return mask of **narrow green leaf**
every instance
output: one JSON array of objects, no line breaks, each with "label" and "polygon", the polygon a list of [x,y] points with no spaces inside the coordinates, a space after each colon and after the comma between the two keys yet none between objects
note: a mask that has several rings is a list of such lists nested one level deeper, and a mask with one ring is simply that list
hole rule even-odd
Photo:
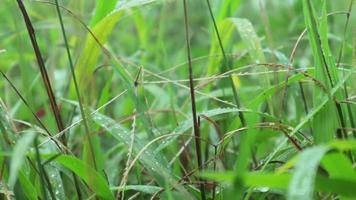
[{"label": "narrow green leaf", "polygon": [[[153,176],[161,187],[165,187],[166,183],[168,183],[187,195],[190,196],[183,187],[177,184],[178,179],[174,175],[168,167],[168,163],[165,158],[162,154],[154,153],[151,147],[146,148],[142,153],[141,150],[145,147],[145,142],[134,134],[134,142],[132,147],[133,155],[137,155],[141,152],[140,157],[139,155],[139,160],[142,164]],[[131,142],[132,133],[112,119],[106,116],[99,113],[96,113],[93,117],[93,121],[106,130],[116,139],[120,142],[123,142],[127,148],[130,148]]]},{"label": "narrow green leaf", "polygon": [[18,175],[18,173],[22,166],[25,160],[27,152],[31,145],[36,135],[34,132],[29,132],[31,133],[26,134],[23,136],[17,141],[15,146],[11,157],[10,168],[10,174],[8,183],[10,188],[13,188],[16,182]]},{"label": "narrow green leaf", "polygon": [[113,11],[118,1],[119,0],[99,0],[95,2],[97,3],[96,4],[95,11],[94,15],[91,20],[91,27],[93,27],[106,16],[112,11]]},{"label": "narrow green leaf", "polygon": [[241,0],[224,0],[226,1],[222,1],[222,3],[217,20],[220,21],[226,18],[227,17],[232,17],[232,16],[237,10],[240,4]]},{"label": "narrow green leaf", "polygon": [[[328,38],[326,6],[326,1],[324,0],[322,6],[321,5],[322,14],[319,22],[314,9],[313,4],[310,0],[303,0],[303,10],[305,18],[305,22],[308,32],[309,43],[312,49],[315,65],[315,78],[318,80],[329,90],[338,83],[337,69],[333,60],[328,42]],[[329,100],[325,105],[314,117],[313,122],[313,128],[315,141],[317,144],[329,142],[333,139],[340,120],[341,124],[343,121],[342,110],[337,110],[333,101]],[[328,95],[317,86],[315,86],[314,89],[313,99],[314,105],[319,105],[323,96],[327,96]],[[340,97],[339,93],[335,94]]]},{"label": "narrow green leaf", "polygon": [[139,192],[145,193],[148,194],[153,194],[163,189],[162,187],[146,185],[127,185],[123,187],[114,187],[110,189],[115,190],[122,191],[133,190]]}]

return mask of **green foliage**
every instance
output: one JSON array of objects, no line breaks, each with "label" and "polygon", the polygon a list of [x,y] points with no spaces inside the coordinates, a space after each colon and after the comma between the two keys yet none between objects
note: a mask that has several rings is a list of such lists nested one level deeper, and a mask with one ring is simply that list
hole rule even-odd
[{"label": "green foliage", "polygon": [[[356,199],[355,80],[356,34],[356,17],[352,0],[338,1],[317,0],[257,1],[223,0],[186,1],[186,20],[183,1],[167,0],[72,0],[48,2],[42,1],[5,1],[0,8],[0,70],[2,77],[0,84],[0,199],[184,199],[248,199],[304,200],[339,199],[343,200]],[[193,130],[191,87],[194,87],[197,119],[200,137],[195,137]],[[44,86],[40,70],[46,69],[49,81]],[[54,96],[46,91],[51,84]],[[187,61],[188,45],[192,58]],[[29,19],[24,20],[24,10],[28,13]],[[59,126],[58,118],[63,120],[63,128]],[[73,81],[76,77],[79,91]],[[199,168],[198,154],[202,162]],[[42,68],[38,69],[38,60]]]}]

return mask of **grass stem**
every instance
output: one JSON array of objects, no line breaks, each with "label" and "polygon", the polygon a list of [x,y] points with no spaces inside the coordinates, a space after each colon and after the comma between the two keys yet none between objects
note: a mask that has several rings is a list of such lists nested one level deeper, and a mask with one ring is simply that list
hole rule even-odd
[{"label": "grass stem", "polygon": [[[187,54],[188,61],[189,79],[190,92],[191,98],[193,125],[195,138],[196,152],[199,170],[202,170],[203,165],[202,161],[201,148],[201,143],[199,139],[200,137],[200,128],[198,124],[198,121],[196,111],[195,93],[194,89],[193,74],[191,52],[190,40],[189,29],[188,12],[186,0],[183,0],[184,15],[185,33],[186,42]],[[202,200],[206,200],[205,187],[203,182],[200,182],[200,188],[201,196]]]}]

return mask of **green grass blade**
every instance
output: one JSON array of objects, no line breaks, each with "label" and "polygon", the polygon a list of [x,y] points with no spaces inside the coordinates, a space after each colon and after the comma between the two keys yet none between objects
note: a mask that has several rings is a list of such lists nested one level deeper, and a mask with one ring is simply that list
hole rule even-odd
[{"label": "green grass blade", "polygon": [[98,0],[97,2],[96,0],[95,12],[91,20],[90,25],[92,27],[93,27],[105,17],[112,11],[114,10],[116,5],[118,1],[119,0]]},{"label": "green grass blade", "polygon": [[[254,172],[250,172],[244,175],[243,180],[246,186],[257,188],[266,187],[270,189],[287,190],[290,183],[292,179],[292,175],[288,174],[278,174],[268,173]],[[356,180],[341,179],[320,177],[319,176],[315,178],[315,191],[330,193],[335,193],[347,197],[352,198],[356,197],[356,191],[352,188],[356,187]],[[200,175],[207,179],[212,180],[219,181],[217,182],[232,184],[234,179],[234,172],[230,171],[223,172],[205,172]]]},{"label": "green grass blade", "polygon": [[[190,198],[191,196],[186,190],[186,189],[177,183],[178,179],[177,178],[169,167],[168,168],[169,164],[166,160],[165,156],[158,152],[154,152],[151,146],[147,146],[146,142],[140,138],[135,134],[132,147],[132,151],[133,155],[138,156],[137,158],[153,177],[160,186],[164,188],[167,184],[176,189],[183,195],[187,198]],[[98,113],[93,116],[93,121],[110,133],[114,138],[120,142],[123,142],[127,148],[131,148],[131,132],[116,122],[112,119],[104,115]]]},{"label": "green grass blade", "polygon": [[[73,172],[79,177],[84,180],[95,194],[102,199],[107,200],[113,200],[114,198],[113,193],[111,192],[106,180],[97,172],[91,167],[81,160],[75,157],[67,155],[61,155],[57,157],[56,157],[54,161],[60,164],[66,168]],[[54,155],[44,155],[42,156],[46,158],[50,158]]]},{"label": "green grass blade", "polygon": [[[100,42],[100,44],[105,44],[112,33],[113,29],[118,22],[124,15],[126,13],[126,9],[132,8],[143,5],[149,3],[156,1],[154,0],[149,0],[139,1],[131,1],[125,4],[118,4],[116,8],[110,12],[93,26],[91,30],[95,38],[90,34],[88,34],[85,40],[83,49],[77,63],[77,71],[79,83],[88,82],[93,78],[91,73],[93,73],[101,52],[101,48],[97,42]],[[112,5],[107,7],[106,10],[110,10],[112,7]],[[86,87],[82,86],[84,88],[88,88],[88,84]],[[113,4],[112,2],[109,4]]]},{"label": "green grass blade", "polygon": [[18,176],[22,189],[24,193],[29,200],[37,200],[39,199],[36,188],[35,187],[28,178],[28,177],[25,176],[24,172],[20,171],[19,170]]},{"label": "green grass blade", "polygon": [[36,135],[34,132],[29,132],[31,133],[26,134],[23,136],[17,141],[12,154],[10,165],[10,172],[9,179],[8,183],[10,188],[13,188],[17,180],[18,174],[25,160],[27,152],[30,147],[31,146]]},{"label": "green grass blade", "polygon": [[305,150],[300,155],[298,162],[295,167],[291,180],[289,184],[288,193],[288,199],[293,200],[313,200],[315,178],[317,173],[317,169],[322,158],[327,152],[329,149],[324,146],[316,146]]},{"label": "green grass blade", "polygon": [[[328,37],[326,9],[326,2],[323,1],[321,12],[322,12],[321,19],[319,23],[313,6],[311,0],[303,0],[303,8],[310,46],[311,46],[314,58],[315,66],[315,78],[318,80],[329,89],[331,89],[338,82],[336,65],[333,60],[328,42]],[[344,119],[340,105],[336,104],[336,105],[330,100],[314,117],[313,122],[314,137],[316,143],[325,143],[331,141],[334,137],[337,128],[340,122],[341,126],[345,127]],[[313,99],[314,105],[319,105],[323,95],[327,95],[315,85]],[[336,112],[339,115],[335,115]]]},{"label": "green grass blade", "polygon": [[248,50],[251,58],[255,63],[265,63],[265,58],[261,44],[260,40],[251,22],[247,19],[235,18],[231,18],[232,26],[233,24],[236,28],[241,38]]},{"label": "green grass blade", "polygon": [[143,193],[149,194],[153,194],[157,192],[158,192],[163,189],[162,187],[146,185],[127,185],[123,187],[115,187],[111,188],[112,190],[125,191],[132,190]]},{"label": "green grass blade", "polygon": [[232,17],[232,15],[236,12],[239,7],[241,0],[224,0],[226,1],[222,1],[222,4],[220,10],[219,8],[219,13],[217,19],[217,21],[220,21],[226,18],[227,17]]}]

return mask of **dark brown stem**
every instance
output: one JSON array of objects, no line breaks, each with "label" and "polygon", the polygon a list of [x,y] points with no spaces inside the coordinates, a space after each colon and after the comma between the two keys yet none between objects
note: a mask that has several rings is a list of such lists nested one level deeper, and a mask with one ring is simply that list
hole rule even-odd
[{"label": "dark brown stem", "polygon": [[[188,13],[186,0],[183,0],[184,13],[185,33],[187,49],[188,66],[189,72],[189,81],[192,109],[193,125],[194,129],[196,152],[199,170],[202,170],[202,164],[201,145],[200,140],[197,138],[200,138],[200,132],[196,111],[195,95],[193,77],[192,63],[191,54],[191,49],[189,36],[188,17]],[[200,184],[200,188],[201,196],[202,200],[206,200],[205,188],[203,183]]]},{"label": "dark brown stem", "polygon": [[[22,1],[21,0],[17,0],[17,2],[23,16],[30,39],[34,50],[41,74],[42,79],[44,83],[46,90],[50,103],[56,122],[58,130],[59,131],[60,131],[64,130],[64,126],[63,123],[58,106],[57,105],[55,96],[50,82],[49,78],[39,46],[37,42],[34,28],[24,5]],[[65,144],[65,134],[63,134],[61,139],[64,144]]]}]

